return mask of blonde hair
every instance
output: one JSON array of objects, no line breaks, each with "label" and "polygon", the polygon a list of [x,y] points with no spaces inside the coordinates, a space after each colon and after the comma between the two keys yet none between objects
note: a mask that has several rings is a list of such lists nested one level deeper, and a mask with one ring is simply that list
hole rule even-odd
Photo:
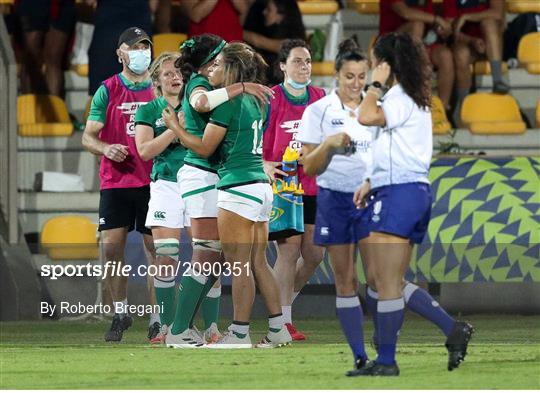
[{"label": "blonde hair", "polygon": [[224,81],[223,85],[226,86],[239,82],[247,82],[264,83],[266,67],[269,67],[260,54],[255,51],[252,47],[247,44],[239,42],[234,42],[225,46],[221,53],[222,59],[224,66]]},{"label": "blonde hair", "polygon": [[181,55],[177,52],[162,52],[152,63],[149,69],[150,77],[153,84],[154,94],[157,98],[163,95],[161,87],[156,85],[159,80],[160,73],[164,62],[171,61],[174,63]]}]

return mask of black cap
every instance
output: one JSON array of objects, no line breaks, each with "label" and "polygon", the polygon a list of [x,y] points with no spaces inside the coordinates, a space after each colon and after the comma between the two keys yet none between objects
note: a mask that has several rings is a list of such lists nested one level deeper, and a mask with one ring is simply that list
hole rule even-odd
[{"label": "black cap", "polygon": [[147,41],[152,46],[152,41],[148,35],[143,29],[136,27],[130,27],[123,32],[120,36],[118,42],[118,48],[124,43],[130,46],[143,41]]}]

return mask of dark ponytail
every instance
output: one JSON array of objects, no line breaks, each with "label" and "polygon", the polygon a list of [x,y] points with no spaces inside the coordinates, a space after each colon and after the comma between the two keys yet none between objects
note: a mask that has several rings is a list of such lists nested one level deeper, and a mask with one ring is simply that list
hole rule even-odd
[{"label": "dark ponytail", "polygon": [[213,34],[204,34],[193,37],[182,45],[180,51],[180,56],[175,63],[175,67],[181,71],[183,82],[183,86],[179,97],[183,97],[185,88],[193,73],[198,71],[201,67],[209,62],[209,61],[204,62],[212,52],[224,40],[220,37]]}]

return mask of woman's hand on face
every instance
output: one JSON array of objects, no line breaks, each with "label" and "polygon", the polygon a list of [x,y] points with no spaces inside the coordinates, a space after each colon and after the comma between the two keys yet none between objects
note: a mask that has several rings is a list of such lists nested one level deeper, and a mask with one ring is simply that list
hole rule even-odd
[{"label": "woman's hand on face", "polygon": [[245,93],[255,96],[259,101],[262,105],[266,105],[270,103],[270,100],[274,98],[274,91],[268,87],[257,83],[245,82],[243,84]]},{"label": "woman's hand on face", "polygon": [[369,181],[365,181],[355,192],[353,197],[353,201],[356,207],[359,209],[366,206],[366,197],[369,193],[371,189],[371,186]]},{"label": "woman's hand on face", "polygon": [[391,73],[391,69],[390,65],[386,62],[381,62],[373,69],[372,74],[372,82],[376,82],[376,81],[382,84],[383,85],[385,85]]}]

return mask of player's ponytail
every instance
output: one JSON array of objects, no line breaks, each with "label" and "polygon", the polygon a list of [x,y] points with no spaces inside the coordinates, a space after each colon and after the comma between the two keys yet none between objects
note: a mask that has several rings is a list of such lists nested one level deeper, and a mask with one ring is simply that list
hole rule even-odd
[{"label": "player's ponytail", "polygon": [[179,97],[183,97],[185,87],[189,81],[193,73],[198,71],[203,66],[207,64],[215,58],[220,52],[215,50],[223,43],[223,39],[217,35],[211,34],[203,34],[191,38],[183,43],[180,48],[180,56],[175,63],[175,67],[181,71],[183,82],[183,87]]}]

